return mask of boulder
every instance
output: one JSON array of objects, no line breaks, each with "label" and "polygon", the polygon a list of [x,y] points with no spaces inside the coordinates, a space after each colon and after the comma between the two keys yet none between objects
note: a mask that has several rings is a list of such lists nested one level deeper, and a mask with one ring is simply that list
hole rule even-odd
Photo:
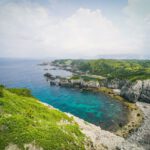
[{"label": "boulder", "polygon": [[120,89],[113,89],[113,91],[115,94],[120,95],[121,91]]},{"label": "boulder", "polygon": [[71,84],[75,85],[76,84],[82,84],[80,83],[84,81],[81,79],[72,79],[70,80]]},{"label": "boulder", "polygon": [[52,79],[53,81],[56,77],[55,78],[52,74],[48,73],[45,73],[44,76],[48,79]]}]

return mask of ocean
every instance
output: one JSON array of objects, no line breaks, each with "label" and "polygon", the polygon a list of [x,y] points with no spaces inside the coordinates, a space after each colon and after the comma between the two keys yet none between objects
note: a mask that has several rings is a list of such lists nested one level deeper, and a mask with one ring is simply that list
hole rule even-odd
[{"label": "ocean", "polygon": [[127,121],[127,109],[122,103],[111,98],[110,97],[100,93],[84,92],[77,89],[73,89],[55,86],[50,86],[43,75],[47,72],[49,72],[55,75],[70,76],[71,74],[70,72],[63,70],[50,70],[51,66],[43,66],[37,65],[43,62],[42,60],[20,59],[12,59],[0,58],[0,84],[3,84],[8,87],[19,87],[28,88],[32,91],[32,95],[38,99],[43,102],[51,105],[55,107],[64,112],[67,112],[72,114],[98,126],[100,125],[102,129],[113,131],[117,129],[119,123],[125,124]]}]

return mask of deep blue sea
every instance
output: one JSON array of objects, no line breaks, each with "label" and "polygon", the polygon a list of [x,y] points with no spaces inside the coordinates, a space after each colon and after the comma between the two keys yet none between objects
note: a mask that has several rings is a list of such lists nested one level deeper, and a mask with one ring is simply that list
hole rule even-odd
[{"label": "deep blue sea", "polygon": [[114,130],[120,122],[125,123],[127,116],[127,108],[117,101],[110,98],[104,94],[88,92],[81,92],[80,90],[74,89],[65,88],[54,86],[50,86],[44,77],[43,74],[47,72],[57,75],[67,76],[72,73],[62,70],[49,70],[50,66],[49,67],[45,66],[39,66],[38,64],[43,62],[41,60],[17,59],[8,59],[0,58],[0,84],[4,84],[8,87],[22,87],[29,88],[32,92],[33,95],[41,101],[51,105],[57,108],[62,111],[72,113],[72,114],[81,118],[89,122],[94,124],[99,125],[104,129],[110,130]]}]

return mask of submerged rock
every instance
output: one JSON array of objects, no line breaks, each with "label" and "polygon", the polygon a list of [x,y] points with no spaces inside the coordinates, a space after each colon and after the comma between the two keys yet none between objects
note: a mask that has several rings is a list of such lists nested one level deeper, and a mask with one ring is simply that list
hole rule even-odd
[{"label": "submerged rock", "polygon": [[48,73],[45,73],[44,76],[48,78],[52,78],[53,77],[52,74]]}]

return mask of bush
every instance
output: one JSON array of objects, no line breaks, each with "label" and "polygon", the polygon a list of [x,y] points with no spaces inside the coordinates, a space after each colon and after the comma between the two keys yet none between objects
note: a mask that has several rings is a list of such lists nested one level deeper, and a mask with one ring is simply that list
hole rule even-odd
[{"label": "bush", "polygon": [[5,88],[5,86],[1,84],[0,83],[0,88]]},{"label": "bush", "polygon": [[9,88],[6,90],[10,90],[9,91],[16,94],[20,96],[32,97],[31,91],[29,89],[23,88]]},{"label": "bush", "polygon": [[80,79],[80,76],[75,75],[71,77],[71,79],[76,80]]},{"label": "bush", "polygon": [[0,97],[3,97],[3,89],[4,88],[0,87]]},{"label": "bush", "polygon": [[0,84],[0,97],[3,97],[3,89],[6,87],[4,85]]}]

